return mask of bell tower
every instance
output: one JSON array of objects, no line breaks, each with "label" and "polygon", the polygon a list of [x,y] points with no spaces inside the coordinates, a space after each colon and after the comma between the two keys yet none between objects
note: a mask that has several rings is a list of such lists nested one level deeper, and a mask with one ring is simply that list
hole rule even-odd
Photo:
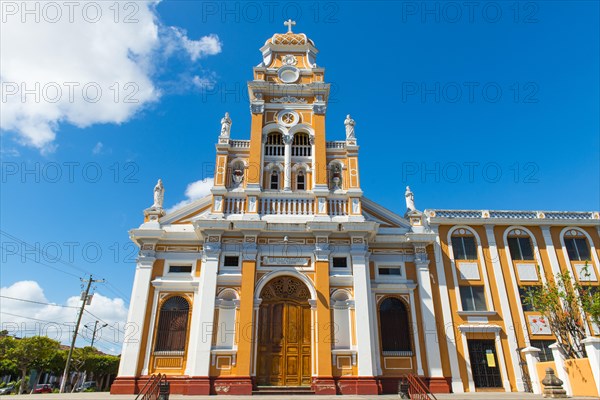
[{"label": "bell tower", "polygon": [[232,123],[227,115],[223,118],[221,134],[217,148],[217,157],[213,210],[213,214],[228,214],[228,204],[223,203],[232,191],[243,191],[244,195],[234,207],[238,214],[240,206],[248,219],[259,215],[309,215],[316,220],[329,220],[333,217],[347,217],[346,220],[363,221],[360,200],[362,193],[359,182],[358,167],[358,148],[354,134],[354,121],[348,116],[345,121],[346,141],[326,142],[325,119],[331,86],[324,79],[325,69],[316,65],[318,51],[313,41],[304,34],[293,32],[295,21],[289,20],[284,23],[288,32],[275,34],[261,47],[262,60],[253,70],[253,80],[248,82],[251,118],[250,141],[239,141],[228,138]]}]

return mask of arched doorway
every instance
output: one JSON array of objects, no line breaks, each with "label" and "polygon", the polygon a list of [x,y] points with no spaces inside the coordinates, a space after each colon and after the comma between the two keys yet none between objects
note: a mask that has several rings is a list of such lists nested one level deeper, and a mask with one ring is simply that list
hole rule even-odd
[{"label": "arched doorway", "polygon": [[309,304],[310,293],[305,284],[298,279],[290,276],[279,276],[271,280],[262,290],[260,294],[261,301],[258,321],[257,386],[310,386],[311,382],[311,308]]}]

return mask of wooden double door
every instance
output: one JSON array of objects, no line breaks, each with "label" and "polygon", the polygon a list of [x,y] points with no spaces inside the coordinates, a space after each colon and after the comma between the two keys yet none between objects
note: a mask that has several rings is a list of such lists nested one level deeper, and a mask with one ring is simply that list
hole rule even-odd
[{"label": "wooden double door", "polygon": [[303,286],[304,284],[289,276],[279,280],[263,298],[260,308],[258,326],[257,379],[258,386],[310,386],[311,382],[311,311],[308,301],[308,291],[294,290],[298,283]]}]

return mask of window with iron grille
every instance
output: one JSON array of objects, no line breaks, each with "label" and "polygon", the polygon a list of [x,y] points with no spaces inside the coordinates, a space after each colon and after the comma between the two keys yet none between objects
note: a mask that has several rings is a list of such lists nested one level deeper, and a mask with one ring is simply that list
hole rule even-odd
[{"label": "window with iron grille", "polygon": [[183,352],[185,348],[188,327],[189,307],[187,300],[180,296],[175,296],[168,299],[162,306],[159,315],[157,335],[155,347],[155,352]]}]

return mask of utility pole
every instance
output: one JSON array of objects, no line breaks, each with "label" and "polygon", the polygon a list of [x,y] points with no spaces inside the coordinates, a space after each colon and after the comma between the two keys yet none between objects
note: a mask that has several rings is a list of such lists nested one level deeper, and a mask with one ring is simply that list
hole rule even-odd
[{"label": "utility pole", "polygon": [[[104,323],[98,330],[97,326],[100,321],[96,320],[94,324],[92,340],[91,341],[90,347],[93,347],[96,335],[96,332],[109,325],[106,323]],[[86,325],[84,325],[86,328],[91,329]]]},{"label": "utility pole", "polygon": [[[82,303],[77,320],[74,332],[64,371],[60,387],[60,393],[64,393],[71,363],[71,359],[77,337],[78,332],[79,328],[86,304],[88,301],[89,292],[91,287],[91,284],[97,282],[104,282],[104,280],[93,280],[91,274],[87,282],[87,286],[84,294],[82,297]],[[82,278],[82,282],[84,281]]]}]

